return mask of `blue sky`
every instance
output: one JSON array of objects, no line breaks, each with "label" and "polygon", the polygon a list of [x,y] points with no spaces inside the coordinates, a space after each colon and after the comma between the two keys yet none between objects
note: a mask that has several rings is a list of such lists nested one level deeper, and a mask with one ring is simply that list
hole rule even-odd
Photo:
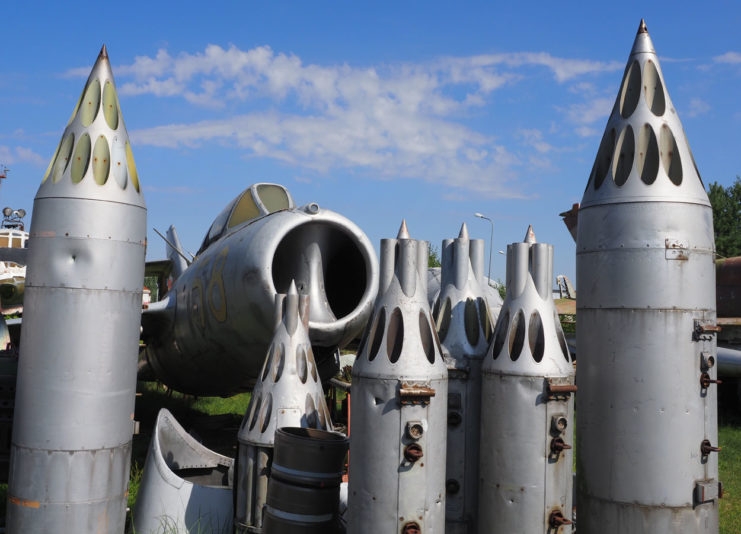
[{"label": "blue sky", "polygon": [[285,184],[299,205],[314,201],[353,219],[377,246],[379,239],[394,236],[404,216],[413,237],[428,240],[439,247],[442,239],[455,236],[465,220],[472,236],[489,240],[489,224],[472,215],[480,211],[495,222],[492,278],[504,278],[505,258],[496,252],[523,238],[528,223],[532,223],[538,240],[555,245],[554,271],[574,278],[574,244],[557,214],[580,200],[641,18],[645,19],[658,53],[668,91],[682,121],[703,180],[730,184],[741,171],[741,6],[734,2],[665,2],[581,3],[405,2],[185,2],[7,3],[2,17],[3,41],[0,53],[0,161],[12,170],[0,193],[0,204],[31,211],[32,199],[103,42],[107,45],[148,209],[148,259],[164,258],[164,244],[151,229],[175,224],[185,247],[194,252],[215,215],[244,188],[259,180]]}]

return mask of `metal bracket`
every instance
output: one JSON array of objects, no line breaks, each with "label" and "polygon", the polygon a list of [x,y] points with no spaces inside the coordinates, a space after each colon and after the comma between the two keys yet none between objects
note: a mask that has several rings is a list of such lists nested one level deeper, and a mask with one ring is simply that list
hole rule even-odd
[{"label": "metal bracket", "polygon": [[693,340],[696,341],[712,341],[712,335],[721,332],[722,328],[716,324],[711,324],[703,323],[698,319],[694,319]]},{"label": "metal bracket", "polygon": [[553,378],[548,378],[546,381],[546,401],[557,400],[563,400],[568,399],[569,396],[577,391],[577,386],[573,384],[558,384]]},{"label": "metal bracket", "polygon": [[694,496],[695,502],[699,504],[721,498],[723,497],[723,487],[722,482],[717,481],[710,479],[712,480],[697,481],[694,490]]},{"label": "metal bracket", "polygon": [[427,386],[406,383],[402,383],[400,390],[400,401],[402,405],[425,405],[429,404],[431,397],[435,397],[435,390]]},{"label": "metal bracket", "polygon": [[666,249],[665,256],[666,260],[676,260],[685,261],[689,259],[689,255],[688,246],[686,242],[677,239],[669,238],[665,238],[665,245]]}]

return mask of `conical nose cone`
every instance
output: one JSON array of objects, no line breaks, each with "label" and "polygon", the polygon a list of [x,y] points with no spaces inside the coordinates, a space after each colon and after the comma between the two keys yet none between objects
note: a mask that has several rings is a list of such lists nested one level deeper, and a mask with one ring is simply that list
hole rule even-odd
[{"label": "conical nose cone", "polygon": [[127,131],[122,116],[107,49],[103,44],[83,89],[81,96],[63,133],[62,138],[46,172],[35,198],[71,198],[109,201],[145,207],[138,176]]},{"label": "conical nose cone", "polygon": [[668,93],[657,55],[644,21],[641,21],[626,67],[613,109],[605,129],[581,204],[582,209],[598,204],[651,201],[671,201],[710,205],[680,120]]},{"label": "conical nose cone", "polygon": [[410,235],[407,226],[405,219],[403,219],[397,236],[397,239],[410,239]]},{"label": "conical nose cone", "polygon": [[532,225],[529,225],[524,238],[523,242],[530,244],[532,244],[536,243],[536,238],[533,229]]},{"label": "conical nose cone", "polygon": [[467,227],[467,226],[464,221],[462,225],[458,238],[460,239],[464,239],[468,240],[469,238],[469,233]]},{"label": "conical nose cone", "polygon": [[645,53],[656,54],[652,41],[650,37],[644,20],[641,19],[631,52],[631,57],[637,54]]}]

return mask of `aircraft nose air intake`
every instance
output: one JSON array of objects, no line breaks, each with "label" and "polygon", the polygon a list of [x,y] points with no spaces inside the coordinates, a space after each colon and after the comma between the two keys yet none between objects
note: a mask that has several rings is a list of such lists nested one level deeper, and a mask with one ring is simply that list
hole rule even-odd
[{"label": "aircraft nose air intake", "polygon": [[292,280],[295,280],[299,293],[310,295],[310,320],[312,324],[328,324],[333,323],[352,313],[362,301],[368,285],[366,264],[358,242],[349,235],[339,226],[327,221],[314,221],[297,226],[287,233],[276,248],[272,263],[272,274],[275,290],[280,293],[286,292]]}]

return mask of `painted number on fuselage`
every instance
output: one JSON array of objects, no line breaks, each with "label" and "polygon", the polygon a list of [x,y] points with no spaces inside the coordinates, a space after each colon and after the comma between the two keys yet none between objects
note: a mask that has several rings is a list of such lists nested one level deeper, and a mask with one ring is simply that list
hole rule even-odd
[{"label": "painted number on fuselage", "polygon": [[223,271],[229,247],[225,247],[219,254],[212,264],[211,275],[208,286],[207,291],[209,298],[209,306],[212,313],[218,322],[225,322],[227,314],[226,300],[223,277]]},{"label": "painted number on fuselage", "polygon": [[[227,305],[223,277],[223,271],[228,253],[228,246],[219,252],[211,263],[204,266],[195,275],[191,286],[190,301],[191,323],[197,327],[204,328],[206,304],[212,315],[219,323],[227,320]],[[203,279],[207,279],[205,290]]]}]

